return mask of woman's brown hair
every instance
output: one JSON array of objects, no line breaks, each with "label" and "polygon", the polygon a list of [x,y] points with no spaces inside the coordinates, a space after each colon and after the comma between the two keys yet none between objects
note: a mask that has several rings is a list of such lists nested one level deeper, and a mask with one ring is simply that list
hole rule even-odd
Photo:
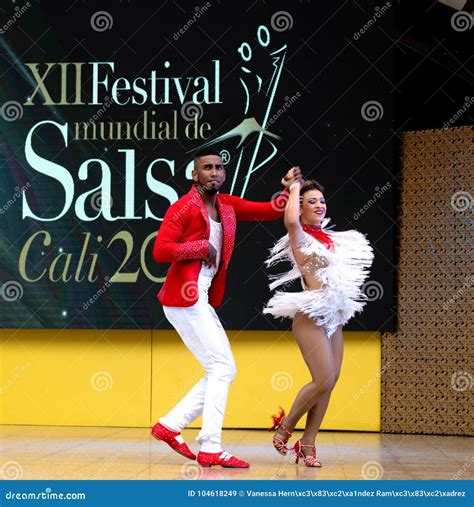
[{"label": "woman's brown hair", "polygon": [[318,181],[314,180],[305,180],[302,187],[300,191],[300,196],[301,196],[306,192],[312,190],[317,190],[321,192],[322,193],[324,193],[324,188]]}]

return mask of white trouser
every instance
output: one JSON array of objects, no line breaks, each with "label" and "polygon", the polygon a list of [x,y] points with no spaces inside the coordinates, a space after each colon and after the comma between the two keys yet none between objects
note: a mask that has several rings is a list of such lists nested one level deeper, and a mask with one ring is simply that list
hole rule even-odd
[{"label": "white trouser", "polygon": [[206,375],[198,382],[192,388],[170,412],[160,419],[160,423],[171,430],[179,432],[202,414],[202,428],[195,441],[200,442],[202,452],[221,452],[221,434],[229,386],[236,374],[236,367],[228,338],[214,309],[208,302],[208,290],[213,279],[202,275],[198,278],[199,299],[192,307],[163,307],[165,315],[179,334],[186,345],[206,371]]}]

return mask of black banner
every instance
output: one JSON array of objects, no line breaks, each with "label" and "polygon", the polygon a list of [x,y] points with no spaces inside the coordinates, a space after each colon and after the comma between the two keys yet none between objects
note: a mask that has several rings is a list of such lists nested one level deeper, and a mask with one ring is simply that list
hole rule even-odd
[{"label": "black banner", "polygon": [[[1,107],[0,113],[1,171],[0,219],[2,240],[0,317],[2,327],[91,328],[170,328],[156,297],[169,266],[155,264],[150,253],[166,209],[191,187],[192,151],[208,145],[219,150],[227,168],[227,179],[222,191],[257,201],[271,200],[281,189],[280,179],[292,165],[299,164],[306,178],[316,178],[325,186],[328,211],[336,230],[356,229],[366,234],[375,249],[375,261],[365,291],[370,300],[363,314],[353,319],[346,329],[391,330],[393,314],[393,138],[391,127],[391,41],[388,36],[393,6],[341,2],[337,9],[325,2],[209,2],[193,5],[184,2],[114,3],[99,11],[94,2],[29,2],[2,8],[0,43]],[[263,263],[272,244],[285,233],[281,220],[270,223],[239,223],[224,301],[218,313],[227,329],[287,329],[291,323],[262,316],[261,311],[269,296],[267,271]],[[289,290],[301,290],[297,283]]]}]

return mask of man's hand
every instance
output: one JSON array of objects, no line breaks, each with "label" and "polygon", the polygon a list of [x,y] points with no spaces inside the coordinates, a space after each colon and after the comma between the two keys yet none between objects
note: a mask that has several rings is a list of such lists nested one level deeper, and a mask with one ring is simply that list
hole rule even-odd
[{"label": "man's hand", "polygon": [[288,187],[293,183],[296,181],[300,181],[302,185],[303,181],[303,177],[299,166],[293,166],[282,179],[281,182],[283,186]]},{"label": "man's hand", "polygon": [[208,253],[208,257],[202,261],[208,267],[212,267],[216,266],[217,251],[211,243],[209,243]]}]

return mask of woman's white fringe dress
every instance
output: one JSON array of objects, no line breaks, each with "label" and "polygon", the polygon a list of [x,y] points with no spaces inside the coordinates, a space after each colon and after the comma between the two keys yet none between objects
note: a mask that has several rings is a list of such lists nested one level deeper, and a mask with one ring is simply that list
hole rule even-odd
[{"label": "woman's white fringe dress", "polygon": [[292,281],[301,277],[303,292],[291,292],[277,291],[264,308],[263,313],[279,317],[293,318],[296,312],[301,312],[309,316],[319,326],[324,327],[329,339],[340,324],[344,325],[357,313],[361,312],[368,298],[361,289],[367,277],[374,257],[372,248],[364,235],[354,230],[338,232],[324,229],[330,219],[326,218],[322,223],[322,229],[333,241],[333,251],[329,250],[326,245],[304,232],[304,238],[299,248],[308,258],[304,265],[303,274],[314,274],[323,284],[322,288],[317,290],[307,290],[302,277],[302,269],[296,262],[289,241],[288,234],[281,238],[270,251],[270,256],[265,262],[268,267],[283,261],[289,261],[293,266],[288,272],[269,276],[273,281],[269,286],[271,290],[283,285],[287,286]]}]

